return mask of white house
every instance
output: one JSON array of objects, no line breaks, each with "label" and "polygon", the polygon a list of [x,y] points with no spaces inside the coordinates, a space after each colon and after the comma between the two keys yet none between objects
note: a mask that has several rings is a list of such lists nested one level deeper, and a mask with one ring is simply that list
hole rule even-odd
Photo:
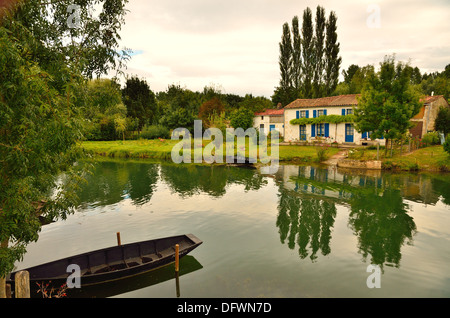
[{"label": "white house", "polygon": [[279,132],[280,136],[284,136],[284,132],[285,122],[284,115],[285,109],[268,109],[263,112],[255,113],[254,122],[253,127],[257,129],[261,132],[268,134],[271,130],[276,130]]},{"label": "white house", "polygon": [[[342,122],[338,123],[326,122],[315,124],[290,124],[291,120],[298,118],[315,118],[325,115],[349,115],[353,113],[353,107],[357,105],[357,98],[358,94],[353,94],[349,95],[345,95],[326,97],[314,99],[298,99],[286,106],[284,114],[284,141],[305,141],[312,142],[318,140],[329,142],[356,144],[370,144],[372,143],[367,132],[359,133],[355,130],[352,122]],[[382,145],[384,145],[384,140],[377,140]]]}]

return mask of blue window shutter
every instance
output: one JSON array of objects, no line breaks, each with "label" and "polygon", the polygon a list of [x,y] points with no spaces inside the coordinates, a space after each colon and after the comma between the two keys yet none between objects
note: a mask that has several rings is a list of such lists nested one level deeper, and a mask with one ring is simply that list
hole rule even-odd
[{"label": "blue window shutter", "polygon": [[329,137],[329,123],[325,123],[325,137]]},{"label": "blue window shutter", "polygon": [[326,117],[327,113],[327,109],[324,109],[323,115],[324,114]]},{"label": "blue window shutter", "polygon": [[363,140],[365,138],[367,138],[367,132],[363,132],[362,135]]},{"label": "blue window shutter", "polygon": [[317,111],[315,110],[313,110],[313,118],[316,118],[317,114]]},{"label": "blue window shutter", "polygon": [[296,119],[299,119],[299,111],[296,111]]},{"label": "blue window shutter", "polygon": [[344,116],[346,114],[346,110],[344,109],[342,109],[342,115]]},{"label": "blue window shutter", "polygon": [[306,110],[305,113],[305,117],[308,118],[309,118],[309,110]]},{"label": "blue window shutter", "polygon": [[315,137],[315,124],[312,124],[311,127],[311,137]]}]

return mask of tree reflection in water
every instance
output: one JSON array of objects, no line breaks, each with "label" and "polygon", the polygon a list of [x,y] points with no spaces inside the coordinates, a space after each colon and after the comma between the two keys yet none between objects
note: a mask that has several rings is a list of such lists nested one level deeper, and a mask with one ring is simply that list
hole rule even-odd
[{"label": "tree reflection in water", "polygon": [[333,202],[328,202],[320,199],[310,198],[302,198],[293,196],[287,191],[281,191],[279,195],[279,212],[276,223],[279,228],[280,237],[283,244],[286,242],[290,249],[294,249],[296,243],[298,244],[300,257],[303,259],[309,255],[308,250],[308,242],[310,245],[311,250],[310,259],[314,262],[317,258],[317,251],[321,250],[322,255],[328,255],[331,251],[330,247],[331,231],[336,215],[336,208]]},{"label": "tree reflection in water", "polygon": [[[374,176],[350,173],[339,173],[336,169],[327,168],[321,169],[313,167],[285,167],[276,175],[279,191],[278,214],[276,224],[279,229],[281,243],[286,243],[290,249],[294,249],[297,243],[299,255],[301,259],[309,257],[313,262],[317,261],[319,249],[323,256],[330,254],[330,243],[336,215],[336,204],[348,206],[349,212],[348,224],[358,239],[358,252],[363,256],[363,260],[373,264],[399,267],[401,258],[401,247],[405,244],[412,244],[413,238],[417,231],[413,218],[408,214],[409,208],[404,201],[404,196],[410,199],[411,193],[405,192],[406,184],[411,188],[418,183],[410,181],[407,175],[399,176],[378,174]],[[428,192],[422,195],[427,200],[433,200],[433,195]]]},{"label": "tree reflection in water", "polygon": [[[428,204],[435,204],[440,201],[448,205],[450,201],[450,182],[446,176],[430,176],[422,174],[388,174],[379,172],[365,173],[356,173],[352,171],[344,171],[329,167],[320,169],[316,167],[304,166],[285,166],[281,165],[277,173],[273,176],[278,187],[278,211],[276,222],[282,244],[286,244],[291,249],[298,248],[298,253],[301,259],[309,258],[316,263],[320,254],[325,256],[331,253],[330,243],[337,213],[336,205],[346,206],[349,212],[348,225],[358,239],[358,251],[365,261],[382,266],[386,265],[400,267],[401,249],[404,244],[413,244],[413,238],[417,231],[414,220],[410,214],[407,200]],[[195,165],[141,162],[120,160],[97,163],[97,171],[79,191],[80,208],[111,205],[128,198],[135,205],[140,206],[150,202],[158,184],[163,182],[175,194],[184,197],[205,194],[214,197],[221,197],[226,193],[227,187],[233,184],[244,185],[245,191],[259,190],[268,184],[268,176],[259,174],[258,170],[232,167],[221,165]]]},{"label": "tree reflection in water", "polygon": [[131,199],[132,204],[140,206],[150,202],[158,183],[162,181],[167,184],[174,194],[182,196],[192,196],[202,192],[214,197],[219,197],[225,195],[227,185],[234,184],[244,185],[244,191],[258,190],[267,184],[267,178],[260,174],[256,169],[236,168],[223,165],[194,165],[163,163],[154,163],[122,160],[114,161],[105,160],[96,164],[94,173],[90,176],[77,193],[80,199],[80,208],[103,206],[115,204],[125,199]]},{"label": "tree reflection in water", "polygon": [[351,211],[349,217],[349,224],[358,238],[358,248],[365,261],[370,256],[370,263],[378,265],[382,268],[384,264],[391,266],[399,267],[401,256],[401,248],[405,242],[412,245],[413,237],[416,232],[416,226],[414,220],[408,213],[407,206],[404,202],[399,190],[391,187],[389,182],[384,189],[380,190],[373,189],[372,193],[356,194],[350,201],[350,205]]}]

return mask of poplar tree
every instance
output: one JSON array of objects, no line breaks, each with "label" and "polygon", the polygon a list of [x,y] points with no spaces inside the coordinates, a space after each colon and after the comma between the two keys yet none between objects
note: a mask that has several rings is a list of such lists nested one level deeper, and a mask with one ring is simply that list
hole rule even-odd
[{"label": "poplar tree", "polygon": [[279,49],[280,53],[279,60],[280,74],[281,76],[279,86],[276,90],[273,98],[274,102],[279,102],[283,105],[286,105],[296,99],[294,92],[293,83],[293,49],[292,45],[291,32],[288,23],[283,23],[283,30],[281,42],[279,44]]},{"label": "poplar tree", "polygon": [[304,98],[311,98],[313,94],[312,87],[312,82],[314,75],[314,32],[312,20],[312,13],[309,7],[304,10],[303,14],[302,31],[302,68],[303,82],[302,89]]},{"label": "poplar tree", "polygon": [[340,67],[342,59],[339,55],[340,48],[340,44],[337,40],[337,18],[335,12],[332,11],[329,16],[328,20],[326,24],[326,32],[325,55],[325,64],[324,85],[325,89],[324,94],[329,97],[335,90],[337,86],[339,77]]},{"label": "poplar tree", "polygon": [[302,68],[301,44],[301,39],[299,27],[299,20],[297,15],[292,20],[293,49],[292,54],[293,59],[292,68],[292,74],[293,86],[295,90],[296,97],[298,98],[301,96]]},{"label": "poplar tree", "polygon": [[325,65],[324,58],[325,31],[326,21],[325,12],[324,7],[318,6],[316,10],[315,28],[314,47],[314,65],[313,90],[313,97],[317,98],[323,96],[323,85],[324,67]]},{"label": "poplar tree", "polygon": [[292,75],[293,55],[292,42],[291,38],[290,29],[288,23],[283,23],[283,30],[282,39],[279,45],[280,54],[279,61],[281,79],[280,80],[280,86],[282,90],[287,91],[292,87]]}]

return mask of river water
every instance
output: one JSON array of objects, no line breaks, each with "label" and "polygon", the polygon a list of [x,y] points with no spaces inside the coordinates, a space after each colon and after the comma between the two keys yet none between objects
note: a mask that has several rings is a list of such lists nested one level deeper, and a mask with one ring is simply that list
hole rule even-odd
[{"label": "river water", "polygon": [[220,298],[243,297],[299,298],[310,297],[450,297],[450,174],[396,174],[377,171],[347,171],[332,167],[281,165],[274,175],[262,175],[259,170],[240,167],[176,164],[147,161],[106,161],[97,163],[94,173],[79,192],[80,206],[68,218],[43,226],[39,240],[29,245],[24,260],[16,265],[19,269],[116,244],[116,232],[120,232],[122,244],[174,235],[191,233],[203,240],[203,244],[181,260],[178,285],[173,278],[173,267],[169,266],[155,272],[104,286],[74,291],[72,297],[216,297]]}]

